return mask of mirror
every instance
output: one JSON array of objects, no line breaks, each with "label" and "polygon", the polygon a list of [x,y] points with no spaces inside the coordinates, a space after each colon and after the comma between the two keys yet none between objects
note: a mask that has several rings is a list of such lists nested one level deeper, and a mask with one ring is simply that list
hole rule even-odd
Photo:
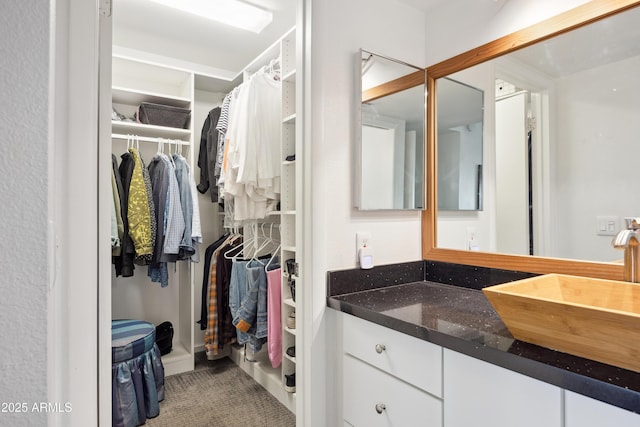
[{"label": "mirror", "polygon": [[483,118],[484,94],[482,90],[446,77],[438,80],[437,117],[437,134],[438,172],[437,180],[438,190],[438,210],[482,210]]},{"label": "mirror", "polygon": [[612,7],[609,1],[595,0],[544,22],[507,36],[428,68],[427,177],[440,176],[438,131],[442,88],[451,79],[484,90],[484,96],[483,212],[449,212],[438,207],[440,185],[428,179],[428,208],[423,214],[423,254],[426,259],[542,273],[555,272],[622,280],[621,253],[611,247],[612,235],[622,227],[623,217],[635,215],[639,208],[633,183],[634,161],[640,154],[640,144],[634,144],[640,110],[640,88],[636,77],[640,69],[639,1],[626,1]]},{"label": "mirror", "polygon": [[402,210],[421,209],[424,205],[424,187],[423,183],[424,167],[425,78],[424,70],[392,59],[361,50],[357,58],[357,65],[360,70],[360,89],[357,102],[359,123],[357,125],[355,206],[361,210]]}]

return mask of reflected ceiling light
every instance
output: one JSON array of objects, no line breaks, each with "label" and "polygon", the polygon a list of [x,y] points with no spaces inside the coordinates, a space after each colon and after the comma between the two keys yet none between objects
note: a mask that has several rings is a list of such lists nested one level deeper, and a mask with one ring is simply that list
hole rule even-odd
[{"label": "reflected ceiling light", "polygon": [[249,4],[234,0],[150,0],[156,3],[160,4],[209,19],[256,33],[260,33],[265,27],[271,23],[273,17],[272,13]]}]

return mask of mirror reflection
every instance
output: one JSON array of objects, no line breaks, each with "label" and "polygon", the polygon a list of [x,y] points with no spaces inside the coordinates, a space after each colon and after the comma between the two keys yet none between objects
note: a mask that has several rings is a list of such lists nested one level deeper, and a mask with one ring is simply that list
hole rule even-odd
[{"label": "mirror reflection", "polygon": [[483,102],[484,94],[481,90],[449,78],[443,78],[438,81],[437,115],[438,191],[438,210],[482,210],[482,167]]},{"label": "mirror reflection", "polygon": [[[640,145],[635,141],[640,129],[640,87],[637,82],[640,64],[640,10],[635,8],[448,76],[460,82],[475,86],[492,96],[485,97],[485,123],[493,124],[484,128],[484,212],[452,213],[439,209],[437,216],[437,248],[469,250],[471,238],[477,250],[489,252],[608,262],[616,262],[622,258],[622,253],[612,248],[611,239],[623,226],[623,217],[636,215],[640,210],[634,182],[637,178],[637,160],[640,156]],[[438,79],[436,83],[439,107],[445,79]]]},{"label": "mirror reflection", "polygon": [[422,209],[423,199],[425,95],[425,77],[422,69],[362,50],[357,58],[361,69],[361,86],[359,107],[358,146],[357,155],[355,205],[361,210],[385,210]]}]

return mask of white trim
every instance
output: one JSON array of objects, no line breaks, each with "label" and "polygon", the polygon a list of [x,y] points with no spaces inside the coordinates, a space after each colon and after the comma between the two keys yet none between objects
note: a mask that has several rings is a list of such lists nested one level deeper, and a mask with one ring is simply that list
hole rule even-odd
[{"label": "white trim", "polygon": [[125,59],[161,66],[167,68],[172,68],[179,71],[192,72],[199,75],[230,82],[235,80],[242,72],[237,72],[208,66],[161,55],[130,48],[113,45],[113,56]]},{"label": "white trim", "polygon": [[[312,415],[312,407],[315,395],[319,394],[314,404],[325,406],[327,398],[324,394],[325,386],[321,385],[319,391],[312,381],[312,348],[314,340],[314,304],[313,295],[314,265],[312,255],[313,230],[312,226],[313,212],[311,208],[312,196],[312,168],[311,147],[312,117],[311,90],[312,0],[297,0],[296,51],[296,102],[300,115],[296,119],[296,135],[298,155],[302,162],[302,181],[295,186],[301,188],[302,200],[297,201],[302,205],[297,209],[296,223],[298,238],[302,242],[299,262],[303,267],[301,283],[306,283],[298,292],[302,307],[302,320],[298,327],[303,333],[296,335],[296,358],[299,367],[295,386],[300,391],[296,400],[296,425],[306,427],[314,426]],[[325,356],[317,353],[314,361],[318,358],[324,363]],[[317,364],[314,370],[323,369],[322,364]]]},{"label": "white trim", "polygon": [[98,145],[97,141],[98,115],[98,3],[81,0],[59,0],[51,3],[55,9],[52,24],[55,48],[52,53],[53,119],[52,181],[53,216],[50,228],[55,233],[54,248],[55,269],[50,266],[50,276],[55,279],[49,297],[49,319],[53,319],[48,329],[48,342],[55,342],[48,352],[49,362],[49,394],[51,402],[69,402],[72,408],[71,412],[50,414],[49,424],[75,427],[97,422],[98,416],[98,357],[97,344],[98,322],[97,249],[98,241],[97,218],[97,179]]},{"label": "white trim", "polygon": [[97,273],[98,291],[98,329],[97,333],[98,343],[98,385],[99,425],[108,426],[112,424],[111,338],[111,285],[111,261],[110,230],[111,221],[109,205],[113,196],[111,185],[111,147],[112,143],[111,138],[112,127],[111,122],[112,100],[111,89],[112,77],[112,17],[101,14],[99,20],[99,66],[98,87],[99,91],[98,108],[98,175],[96,184],[98,196],[98,240],[97,245],[98,269]]}]

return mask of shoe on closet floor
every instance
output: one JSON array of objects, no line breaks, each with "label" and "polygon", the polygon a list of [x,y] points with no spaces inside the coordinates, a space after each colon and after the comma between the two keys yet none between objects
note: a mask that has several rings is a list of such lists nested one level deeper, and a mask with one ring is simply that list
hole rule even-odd
[{"label": "shoe on closet floor", "polygon": [[291,374],[288,374],[290,375],[285,374],[285,383],[284,390],[290,393],[295,393],[296,389],[295,382],[295,372]]}]

